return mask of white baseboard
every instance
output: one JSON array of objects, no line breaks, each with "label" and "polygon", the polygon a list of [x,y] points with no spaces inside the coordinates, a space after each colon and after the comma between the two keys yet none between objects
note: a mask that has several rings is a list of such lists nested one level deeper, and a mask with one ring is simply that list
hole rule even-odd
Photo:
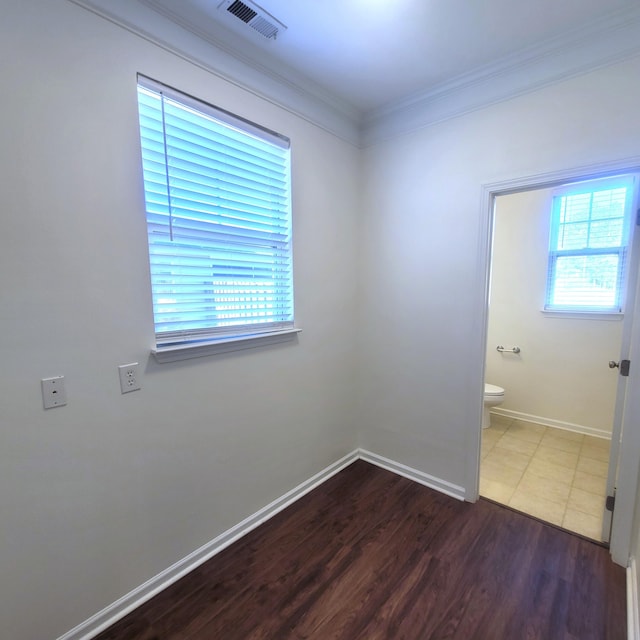
[{"label": "white baseboard", "polygon": [[570,431],[610,440],[611,438],[611,432],[604,430],[586,426],[534,415],[497,407],[491,409],[491,413],[496,415],[539,424],[546,426]]},{"label": "white baseboard", "polygon": [[301,484],[193,552],[167,569],[163,571],[93,616],[58,638],[58,640],[89,640],[115,623],[126,615],[224,549],[302,497],[359,458],[359,451],[355,450],[329,466]]},{"label": "white baseboard", "polygon": [[626,576],[627,598],[627,636],[628,640],[640,640],[640,617],[638,595],[638,579],[636,561],[634,557],[632,557],[628,566]]},{"label": "white baseboard", "polygon": [[160,592],[284,509],[292,504],[353,462],[360,459],[368,462],[460,500],[464,500],[465,496],[464,488],[365,450],[357,449],[327,467],[323,470],[190,554],[63,635],[57,640],[90,640]]},{"label": "white baseboard", "polygon": [[366,450],[359,449],[359,458],[373,464],[443,493],[459,500],[465,500],[465,488],[448,482],[389,459]]}]

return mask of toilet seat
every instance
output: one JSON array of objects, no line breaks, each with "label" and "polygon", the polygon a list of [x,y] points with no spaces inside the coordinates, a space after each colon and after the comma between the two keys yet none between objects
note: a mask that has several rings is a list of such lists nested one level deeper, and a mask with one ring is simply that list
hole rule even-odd
[{"label": "toilet seat", "polygon": [[484,396],[500,396],[504,395],[505,391],[504,389],[496,385],[488,384],[490,383],[485,383],[484,390]]}]

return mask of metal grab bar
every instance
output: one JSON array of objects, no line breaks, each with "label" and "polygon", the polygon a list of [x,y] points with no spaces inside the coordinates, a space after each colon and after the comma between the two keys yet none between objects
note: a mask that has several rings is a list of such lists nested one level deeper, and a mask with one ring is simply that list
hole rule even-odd
[{"label": "metal grab bar", "polygon": [[505,352],[510,353],[518,354],[522,350],[517,346],[515,346],[509,349],[504,348],[504,347],[500,345],[496,347],[496,350],[501,353]]}]

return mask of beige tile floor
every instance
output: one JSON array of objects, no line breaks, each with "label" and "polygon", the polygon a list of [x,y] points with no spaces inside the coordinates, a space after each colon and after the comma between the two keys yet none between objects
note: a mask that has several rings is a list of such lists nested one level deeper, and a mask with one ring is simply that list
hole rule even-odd
[{"label": "beige tile floor", "polygon": [[602,514],[604,506],[610,442],[603,439],[527,422],[492,415],[492,425],[482,433],[482,454],[480,477],[480,494],[486,497],[554,524],[596,540],[601,540]]}]

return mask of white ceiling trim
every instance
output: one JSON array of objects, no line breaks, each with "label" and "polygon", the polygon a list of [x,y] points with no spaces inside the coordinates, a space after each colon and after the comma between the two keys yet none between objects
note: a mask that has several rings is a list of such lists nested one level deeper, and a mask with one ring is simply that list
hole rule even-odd
[{"label": "white ceiling trim", "polygon": [[128,0],[67,0],[72,3],[100,17],[257,96],[266,100],[356,146],[360,144],[359,128],[360,120],[359,114],[325,93],[313,83],[302,78],[285,77],[256,63],[240,57],[212,40],[204,37],[141,3]]},{"label": "white ceiling trim", "polygon": [[366,146],[480,109],[640,54],[640,6],[618,11],[576,30],[450,80],[426,91],[417,93],[385,107],[363,114],[288,67],[276,71],[243,54],[214,35],[206,33],[150,0],[68,0],[210,72],[312,123],[354,145]]},{"label": "white ceiling trim", "polygon": [[500,102],[635,56],[640,55],[640,7],[622,10],[567,34],[519,52],[494,64],[485,66],[452,79],[429,90],[412,95],[403,100],[366,114],[363,120],[362,143],[367,146],[391,137],[407,133]]}]

